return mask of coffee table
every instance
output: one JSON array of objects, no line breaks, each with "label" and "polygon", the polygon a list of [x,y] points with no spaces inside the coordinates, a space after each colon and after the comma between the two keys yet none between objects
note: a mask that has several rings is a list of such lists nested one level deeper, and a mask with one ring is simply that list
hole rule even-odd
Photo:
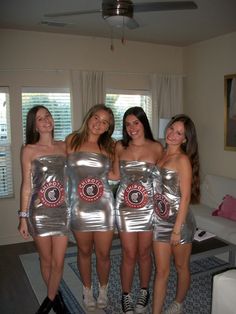
[{"label": "coffee table", "polygon": [[228,252],[228,259],[229,267],[235,267],[235,262],[236,246],[216,237],[213,237],[202,241],[198,241],[194,240],[192,244],[192,248],[191,261],[197,260],[199,259],[213,256]]}]

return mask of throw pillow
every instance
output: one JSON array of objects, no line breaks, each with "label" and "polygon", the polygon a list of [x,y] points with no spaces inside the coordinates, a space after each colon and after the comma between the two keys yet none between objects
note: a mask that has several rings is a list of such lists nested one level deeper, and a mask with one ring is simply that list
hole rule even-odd
[{"label": "throw pillow", "polygon": [[222,202],[217,209],[215,209],[212,213],[213,216],[219,216],[236,221],[236,198],[230,195],[225,195]]}]

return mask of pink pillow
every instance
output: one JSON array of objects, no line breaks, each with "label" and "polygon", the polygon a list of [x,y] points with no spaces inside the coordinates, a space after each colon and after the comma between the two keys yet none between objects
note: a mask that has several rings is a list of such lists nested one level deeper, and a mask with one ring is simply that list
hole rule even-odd
[{"label": "pink pillow", "polygon": [[225,195],[222,202],[219,206],[217,210],[216,208],[212,213],[213,216],[219,216],[236,221],[236,198],[235,198],[230,195]]}]

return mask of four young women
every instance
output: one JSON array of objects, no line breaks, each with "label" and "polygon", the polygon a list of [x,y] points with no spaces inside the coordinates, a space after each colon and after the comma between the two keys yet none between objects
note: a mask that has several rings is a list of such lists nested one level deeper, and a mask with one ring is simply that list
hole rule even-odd
[{"label": "four young women", "polygon": [[[49,293],[37,313],[49,313],[44,308],[57,310],[59,314],[59,307],[64,304],[58,289],[62,273],[64,257],[67,244],[68,223],[70,214],[70,226],[75,237],[78,248],[78,265],[83,285],[83,302],[88,311],[106,307],[108,303],[107,295],[110,266],[110,252],[113,236],[115,216],[122,247],[121,277],[122,295],[122,309],[124,314],[146,313],[149,299],[148,289],[152,267],[151,253],[153,245],[157,271],[154,284],[153,305],[153,314],[161,313],[165,297],[170,267],[170,259],[173,254],[178,275],[176,299],[166,313],[182,313],[182,303],[189,287],[190,281],[189,265],[192,241],[195,229],[194,219],[188,207],[190,201],[199,201],[199,165],[196,132],[193,123],[190,118],[184,115],[175,116],[167,126],[166,137],[166,148],[164,152],[161,144],[154,140],[146,114],[141,107],[131,107],[125,113],[123,119],[123,139],[115,144],[111,137],[114,129],[114,118],[112,110],[103,105],[94,105],[85,117],[81,128],[68,136],[65,143],[53,141],[53,120],[48,110],[42,106],[34,107],[28,114],[26,133],[26,145],[22,151],[22,179],[20,220],[19,229],[24,238],[28,238],[30,232],[36,243],[40,257],[41,272]],[[96,301],[94,297],[91,274],[91,261],[93,249],[96,255],[96,265],[99,282],[99,293]],[[135,307],[131,295],[132,284],[136,261],[139,265],[140,291]],[[107,179],[121,180],[116,197],[116,205]],[[68,210],[64,201],[63,178],[65,182]],[[34,134],[34,139],[30,139],[30,134]],[[63,170],[65,164],[65,179]]]}]

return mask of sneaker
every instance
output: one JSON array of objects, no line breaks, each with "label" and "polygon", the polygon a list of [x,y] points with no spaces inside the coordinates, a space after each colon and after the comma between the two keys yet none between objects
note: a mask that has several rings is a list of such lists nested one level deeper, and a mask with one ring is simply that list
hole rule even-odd
[{"label": "sneaker", "polygon": [[93,296],[92,288],[88,288],[83,286],[83,301],[85,308],[89,311],[94,311],[96,308],[96,302]]},{"label": "sneaker", "polygon": [[122,305],[122,310],[124,314],[134,314],[134,310],[132,298],[131,298],[130,294],[126,293],[123,293],[122,296],[122,301],[121,299]]},{"label": "sneaker", "polygon": [[164,313],[165,314],[182,314],[183,312],[183,305],[175,301],[174,301]]},{"label": "sneaker", "polygon": [[136,313],[141,314],[146,312],[150,295],[148,290],[144,288],[143,288],[141,289],[140,290],[140,291],[136,305],[135,310]]},{"label": "sneaker", "polygon": [[107,308],[108,300],[107,292],[108,288],[108,285],[102,286],[99,285],[99,294],[97,300],[97,307],[101,309],[105,308],[106,306]]}]

